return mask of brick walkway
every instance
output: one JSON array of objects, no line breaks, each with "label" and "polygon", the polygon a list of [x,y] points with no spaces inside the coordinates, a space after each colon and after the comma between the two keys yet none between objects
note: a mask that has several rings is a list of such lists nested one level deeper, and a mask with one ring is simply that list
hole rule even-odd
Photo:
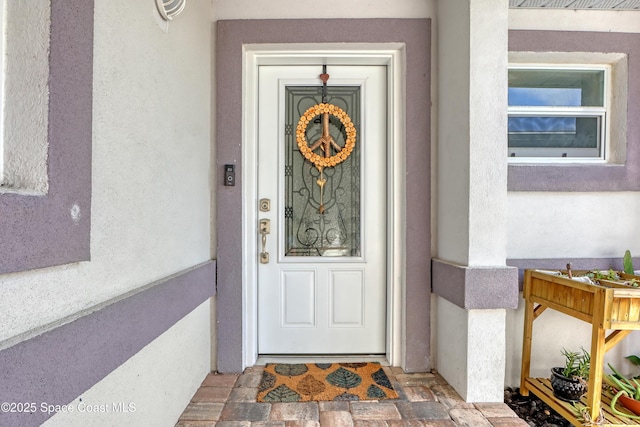
[{"label": "brick walkway", "polygon": [[243,375],[208,375],[181,416],[175,427],[333,427],[457,427],[528,427],[527,423],[521,419],[504,403],[484,403],[476,404],[466,403],[442,377],[435,373],[404,374],[400,368],[384,368],[399,396],[398,400],[349,402],[265,403],[256,403],[257,388],[261,378],[263,367],[257,366],[247,369]]}]

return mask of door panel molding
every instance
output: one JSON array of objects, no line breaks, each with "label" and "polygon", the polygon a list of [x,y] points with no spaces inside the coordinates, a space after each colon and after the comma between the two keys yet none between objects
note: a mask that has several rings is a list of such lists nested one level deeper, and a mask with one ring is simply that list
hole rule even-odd
[{"label": "door panel molding", "polygon": [[365,324],[364,308],[366,287],[364,269],[330,269],[329,272],[330,313],[329,318],[330,326],[335,327],[363,327]]},{"label": "door panel molding", "polygon": [[[280,282],[283,311],[281,321],[281,328],[294,327],[307,327],[311,328],[317,325],[316,319],[317,281],[317,271],[314,269],[282,269]],[[301,302],[303,296],[308,303],[306,308],[300,304],[293,304],[294,301]]]}]

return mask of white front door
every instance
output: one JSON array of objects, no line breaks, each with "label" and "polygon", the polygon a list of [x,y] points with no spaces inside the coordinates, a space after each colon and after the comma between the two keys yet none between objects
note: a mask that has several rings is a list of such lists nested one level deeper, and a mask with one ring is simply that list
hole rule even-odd
[{"label": "white front door", "polygon": [[[269,206],[256,200],[257,218],[269,221],[269,234],[260,235],[260,226],[256,223],[256,235],[259,251],[269,255],[255,255],[258,268],[258,354],[384,354],[386,349],[387,241],[386,219],[387,71],[386,66],[328,66],[327,102],[339,107],[348,114],[357,129],[355,147],[347,159],[333,167],[317,168],[301,154],[295,137],[300,116],[311,107],[322,102],[321,66],[260,66],[258,100],[258,199],[269,202]],[[345,146],[344,120],[331,114],[328,129],[338,148]],[[305,129],[309,147],[323,135],[322,116],[317,116]],[[328,155],[335,155],[337,151],[334,145]],[[315,153],[325,156],[319,147]]]}]

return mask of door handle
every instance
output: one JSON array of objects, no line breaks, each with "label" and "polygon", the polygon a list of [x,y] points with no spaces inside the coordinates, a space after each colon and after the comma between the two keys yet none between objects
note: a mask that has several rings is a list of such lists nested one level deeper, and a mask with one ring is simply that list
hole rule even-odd
[{"label": "door handle", "polygon": [[259,220],[259,234],[261,235],[262,249],[259,255],[260,263],[265,264],[269,263],[269,254],[266,250],[266,246],[267,234],[270,234],[270,220],[264,218]]}]

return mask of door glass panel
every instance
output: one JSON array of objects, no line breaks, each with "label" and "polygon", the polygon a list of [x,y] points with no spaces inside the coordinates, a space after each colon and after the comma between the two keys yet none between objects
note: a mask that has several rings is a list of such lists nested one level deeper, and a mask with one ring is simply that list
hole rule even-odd
[{"label": "door glass panel", "polygon": [[[301,116],[307,109],[322,102],[322,88],[317,86],[286,86],[285,91],[285,206],[284,210],[285,256],[290,257],[320,256],[341,257],[359,257],[361,252],[360,185],[361,170],[360,151],[360,86],[328,86],[327,91],[327,102],[339,107],[348,114],[355,126],[356,132],[355,148],[347,159],[333,167],[324,168],[323,174],[301,154],[296,139],[296,129]],[[343,124],[337,117],[329,115],[329,132],[338,146],[344,147],[346,137]],[[322,116],[318,116],[306,127],[306,139],[310,146],[322,136]],[[317,182],[323,178],[327,180],[322,187]],[[314,153],[322,155],[319,147]]]}]

